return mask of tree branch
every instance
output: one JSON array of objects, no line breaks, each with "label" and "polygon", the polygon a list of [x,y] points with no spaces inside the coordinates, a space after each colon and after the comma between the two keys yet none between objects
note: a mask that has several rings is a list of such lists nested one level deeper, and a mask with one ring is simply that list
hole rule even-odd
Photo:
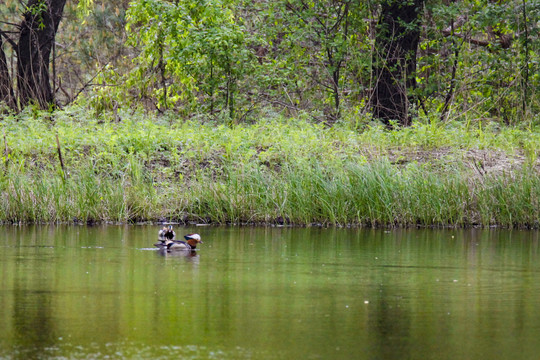
[{"label": "tree branch", "polygon": [[1,36],[15,49],[17,48],[17,44],[8,36],[7,35],[6,36],[7,32],[0,30],[0,36]]},{"label": "tree branch", "polygon": [[[466,34],[455,32],[455,30],[461,27],[467,22],[468,18],[466,15],[463,15],[458,17],[456,21],[452,21],[449,27],[442,30],[443,37],[455,36],[461,38],[470,43],[479,46],[486,47],[492,44],[493,42],[489,40],[482,40],[473,38]],[[503,34],[497,31],[493,31],[491,27],[488,27],[487,31],[489,35],[496,37],[502,48],[506,49],[510,47],[515,36],[517,36],[520,34]]]}]

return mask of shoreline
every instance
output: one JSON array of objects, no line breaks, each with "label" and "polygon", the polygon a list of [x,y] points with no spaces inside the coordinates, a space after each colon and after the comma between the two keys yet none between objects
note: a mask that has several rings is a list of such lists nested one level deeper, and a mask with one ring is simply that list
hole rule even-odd
[{"label": "shoreline", "polygon": [[299,229],[303,228],[338,229],[361,229],[384,230],[402,230],[419,229],[442,230],[474,230],[472,229],[487,230],[491,229],[498,230],[540,231],[540,224],[536,224],[532,226],[525,225],[507,226],[495,224],[487,225],[478,224],[440,225],[425,225],[419,224],[391,225],[385,224],[376,226],[361,224],[324,224],[320,223],[302,224],[282,224],[269,222],[265,223],[259,222],[243,223],[201,223],[191,222],[169,221],[164,222],[155,220],[132,222],[128,221],[123,222],[103,221],[76,222],[70,221],[46,222],[0,222],[0,226],[87,226],[91,227],[96,226],[151,226],[174,225],[182,227],[224,227],[267,228],[282,228]]}]

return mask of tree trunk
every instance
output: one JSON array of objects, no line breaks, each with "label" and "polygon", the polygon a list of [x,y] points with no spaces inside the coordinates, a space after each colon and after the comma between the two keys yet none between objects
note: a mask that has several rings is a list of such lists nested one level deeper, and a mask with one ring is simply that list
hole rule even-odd
[{"label": "tree trunk", "polygon": [[10,76],[9,71],[7,60],[3,47],[3,39],[0,34],[0,103],[3,103],[10,107],[14,107],[14,97],[12,84]]},{"label": "tree trunk", "polygon": [[371,102],[374,117],[379,119],[388,126],[391,126],[390,120],[396,120],[401,126],[408,126],[411,122],[409,107],[414,98],[411,92],[416,86],[415,72],[416,68],[416,57],[420,34],[420,15],[422,10],[423,0],[400,1],[396,0],[383,0],[381,14],[378,22],[372,68],[375,81]]},{"label": "tree trunk", "polygon": [[62,15],[66,0],[29,0],[28,5],[28,9],[24,16],[21,26],[17,50],[18,60],[18,88],[20,101],[23,106],[28,104],[32,100],[36,101],[41,108],[45,109],[54,104],[54,95],[52,91],[49,76],[49,67],[51,51],[55,37]]}]

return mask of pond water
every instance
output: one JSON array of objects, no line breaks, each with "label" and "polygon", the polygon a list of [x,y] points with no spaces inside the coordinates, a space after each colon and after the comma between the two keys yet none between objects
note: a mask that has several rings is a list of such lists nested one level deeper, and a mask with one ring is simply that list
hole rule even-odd
[{"label": "pond water", "polygon": [[199,232],[204,242],[195,254],[162,254],[153,248],[158,226],[42,226],[30,227],[0,226],[0,359],[15,359],[378,359],[537,359],[540,352],[540,257],[538,232],[490,230],[390,230],[199,227],[176,228],[177,233]]}]

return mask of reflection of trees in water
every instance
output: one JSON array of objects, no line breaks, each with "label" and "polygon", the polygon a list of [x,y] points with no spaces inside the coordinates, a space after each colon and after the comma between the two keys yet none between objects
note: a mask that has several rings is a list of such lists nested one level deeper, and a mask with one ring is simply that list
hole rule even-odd
[{"label": "reflection of trees in water", "polygon": [[[29,289],[40,289],[39,284],[27,284],[27,282],[36,282],[40,280],[40,277],[34,277],[20,276],[14,282],[14,286],[13,295],[14,299],[13,310],[13,327],[14,331],[13,338],[15,348],[20,349],[13,355],[21,359],[30,359],[43,358],[46,353],[56,345],[55,332],[55,327],[52,319],[51,300],[50,291],[28,290]],[[29,268],[23,268],[25,262],[21,267],[17,262],[15,274],[27,272]]]},{"label": "reflection of trees in water", "polygon": [[369,333],[373,335],[374,339],[372,341],[372,354],[371,358],[380,359],[405,359],[410,358],[411,350],[411,322],[409,309],[398,307],[398,301],[395,295],[391,295],[382,287],[378,295],[377,303],[372,305],[375,309],[369,312],[369,324],[368,322]]}]

